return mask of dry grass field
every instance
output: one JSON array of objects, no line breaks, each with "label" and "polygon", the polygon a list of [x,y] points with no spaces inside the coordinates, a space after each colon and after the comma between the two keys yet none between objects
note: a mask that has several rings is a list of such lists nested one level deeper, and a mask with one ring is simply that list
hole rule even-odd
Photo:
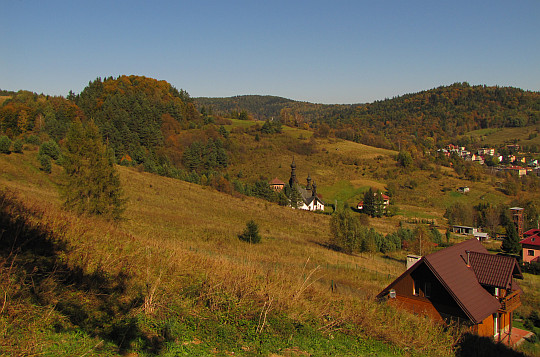
[{"label": "dry grass field", "polygon": [[[380,354],[402,354],[404,349],[415,351],[413,355],[450,355],[454,336],[421,318],[391,310],[373,301],[373,296],[404,269],[403,263],[377,255],[347,255],[325,248],[329,238],[329,216],[285,208],[253,198],[237,198],[185,182],[161,177],[123,167],[119,169],[128,203],[124,221],[115,224],[93,217],[78,217],[63,210],[55,188],[59,168],[55,167],[51,176],[38,171],[35,153],[0,155],[0,185],[28,208],[29,221],[62,235],[69,247],[62,259],[72,267],[83,267],[87,275],[103,272],[112,277],[124,274],[130,277],[125,291],[142,294],[144,303],[139,311],[142,315],[169,319],[185,309],[190,317],[210,314],[227,317],[233,325],[244,319],[254,322],[261,337],[264,329],[273,330],[259,319],[262,315],[270,320],[285,316],[288,321],[315,326],[317,336],[325,341],[332,336],[351,336],[350,344],[357,339],[369,341]],[[27,335],[18,337],[18,341],[32,347],[22,352],[38,352],[40,343],[55,352],[50,341],[43,341],[42,325],[34,321]],[[238,236],[251,218],[258,223],[263,238],[261,244],[250,245],[239,240]],[[87,336],[76,342],[68,341],[90,345],[97,340]],[[15,302],[10,300],[8,308],[16,309]],[[12,346],[12,351],[21,351]]]},{"label": "dry grass field", "polygon": [[[35,151],[25,150],[24,154],[0,155],[0,190],[5,190],[26,208],[12,211],[27,218],[28,224],[43,227],[68,246],[57,256],[67,270],[80,271],[83,276],[98,276],[111,283],[124,282],[122,293],[107,293],[106,305],[120,306],[114,311],[123,318],[111,327],[98,323],[103,305],[101,295],[85,289],[54,294],[52,279],[40,284],[42,305],[32,305],[30,312],[22,313],[23,303],[17,296],[14,286],[3,283],[5,309],[13,314],[0,339],[0,347],[16,354],[82,355],[86,352],[97,355],[111,355],[136,350],[142,355],[151,355],[155,340],[162,354],[221,355],[278,355],[289,356],[362,355],[451,356],[458,335],[452,330],[444,330],[421,317],[397,311],[375,301],[373,297],[404,270],[404,252],[394,253],[391,258],[380,254],[345,254],[328,249],[330,216],[291,209],[250,197],[233,197],[210,188],[138,171],[134,168],[118,167],[125,194],[128,200],[124,220],[118,223],[105,221],[98,217],[79,217],[63,210],[56,188],[61,168],[54,165],[50,176],[39,170]],[[339,141],[320,141],[318,152],[310,156],[295,156],[299,179],[310,174],[321,186],[321,193],[331,196],[356,199],[363,188],[384,186],[371,175],[391,160],[392,152]],[[432,180],[413,173],[423,189],[409,193],[398,217],[370,220],[370,224],[383,234],[396,230],[400,221],[409,217],[442,218],[444,205],[428,204],[435,201],[480,200],[482,195],[493,194],[486,183],[473,184],[472,195],[457,198],[439,189],[444,185],[455,186],[461,182],[450,174]],[[250,162],[241,156],[235,158],[234,170],[253,172],[267,170],[267,176],[287,179],[290,172],[290,152],[275,152],[270,161]],[[237,239],[250,219],[258,224],[262,238],[261,244],[250,245]],[[86,308],[86,325],[73,318],[72,309],[53,308],[70,297]],[[266,152],[273,143],[264,139],[247,143],[248,152]],[[115,326],[126,327],[136,332],[115,339]],[[534,290],[538,285],[534,282],[525,284],[526,291]],[[425,190],[441,193],[425,199]],[[40,320],[36,317],[48,310],[48,317]],[[79,332],[64,326],[84,326]],[[10,271],[3,269],[2,276],[10,278]],[[21,335],[14,325],[28,332]],[[374,161],[366,169],[364,160]],[[128,300],[133,308],[124,311]],[[59,345],[69,349],[61,353]],[[362,170],[365,174],[352,180]],[[36,318],[26,318],[35,312]]]}]

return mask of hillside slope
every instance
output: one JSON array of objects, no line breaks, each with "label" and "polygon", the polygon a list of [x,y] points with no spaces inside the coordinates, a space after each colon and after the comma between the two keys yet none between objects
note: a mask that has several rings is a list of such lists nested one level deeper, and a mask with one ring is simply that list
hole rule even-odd
[{"label": "hillside slope", "polygon": [[[0,340],[2,348],[9,353],[47,353],[57,355],[83,354],[87,350],[97,355],[133,351],[144,355],[154,353],[177,353],[200,354],[234,352],[239,355],[286,354],[288,350],[316,355],[401,355],[404,347],[415,355],[449,355],[453,337],[422,319],[379,306],[371,298],[403,269],[403,264],[377,255],[347,255],[325,248],[329,237],[327,216],[294,210],[252,198],[236,198],[197,185],[119,167],[126,194],[129,199],[125,221],[117,225],[93,217],[77,217],[61,210],[55,187],[58,169],[55,165],[51,176],[39,172],[34,152],[0,156],[3,224],[7,229],[5,237],[18,238],[20,242],[35,241],[31,244],[2,245],[2,275],[16,285],[4,285],[7,298],[5,308],[9,329]],[[250,218],[258,222],[263,239],[260,245],[247,245],[237,238]],[[28,250],[37,243],[48,251]],[[43,311],[48,311],[47,318],[37,319]],[[42,235],[29,234],[38,227]]]}]

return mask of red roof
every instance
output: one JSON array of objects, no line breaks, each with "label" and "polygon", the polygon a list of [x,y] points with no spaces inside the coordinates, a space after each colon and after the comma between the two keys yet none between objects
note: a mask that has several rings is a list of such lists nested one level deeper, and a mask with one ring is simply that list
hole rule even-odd
[{"label": "red roof", "polygon": [[525,232],[524,233],[525,236],[529,236],[533,235],[540,234],[540,229],[531,229]]},{"label": "red roof", "polygon": [[528,245],[539,246],[540,248],[540,234],[534,234],[520,241],[520,244],[524,244]]},{"label": "red roof", "polygon": [[505,289],[511,289],[512,276],[523,278],[520,270],[515,258],[509,256],[495,255],[487,253],[482,253],[471,251],[470,253],[470,263],[480,284]]},{"label": "red roof", "polygon": [[271,185],[285,185],[285,183],[277,178],[275,178],[268,183]]}]

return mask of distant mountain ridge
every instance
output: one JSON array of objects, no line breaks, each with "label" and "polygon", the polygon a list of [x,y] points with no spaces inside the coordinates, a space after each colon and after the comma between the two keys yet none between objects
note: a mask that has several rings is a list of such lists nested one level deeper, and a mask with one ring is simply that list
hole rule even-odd
[{"label": "distant mountain ridge", "polygon": [[198,109],[212,110],[215,114],[224,114],[234,111],[245,110],[254,117],[261,120],[279,118],[286,124],[300,125],[304,122],[315,128],[325,123],[335,130],[336,135],[342,138],[367,144],[385,147],[395,147],[395,141],[414,141],[419,138],[433,137],[434,142],[450,139],[472,130],[484,128],[518,127],[540,123],[540,92],[528,91],[511,87],[491,87],[480,85],[472,86],[465,82],[423,91],[365,104],[336,105],[301,102],[279,97],[250,95],[226,98],[194,98]]}]

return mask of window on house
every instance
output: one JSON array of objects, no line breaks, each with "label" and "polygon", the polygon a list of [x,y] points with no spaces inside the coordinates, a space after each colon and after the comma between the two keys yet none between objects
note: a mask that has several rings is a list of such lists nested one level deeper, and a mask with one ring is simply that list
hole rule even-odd
[{"label": "window on house", "polygon": [[534,250],[528,250],[528,256],[534,256]]},{"label": "window on house", "polygon": [[420,282],[418,280],[414,280],[413,283],[413,295],[415,296],[419,296],[420,294]]},{"label": "window on house", "polygon": [[425,282],[424,285],[424,296],[426,297],[430,297],[431,295],[431,283],[429,282]]}]

